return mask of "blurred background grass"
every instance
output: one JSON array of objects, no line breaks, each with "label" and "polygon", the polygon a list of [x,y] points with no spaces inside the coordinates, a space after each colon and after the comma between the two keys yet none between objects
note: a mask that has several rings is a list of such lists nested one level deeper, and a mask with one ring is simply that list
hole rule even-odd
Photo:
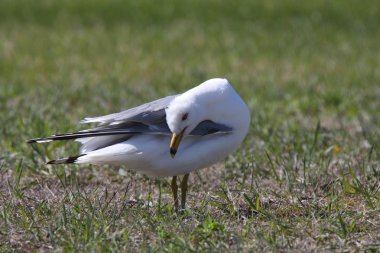
[{"label": "blurred background grass", "polygon": [[[80,118],[113,112],[169,94],[181,92],[209,78],[226,76],[252,109],[252,132],[259,136],[264,128],[275,129],[285,122],[299,129],[301,121],[314,127],[318,120],[326,118],[330,121],[367,119],[378,132],[379,118],[378,113],[380,92],[379,5],[371,1],[311,1],[307,2],[285,1],[236,1],[232,2],[214,1],[165,1],[159,4],[148,1],[92,1],[52,1],[44,0],[37,3],[27,0],[13,1],[3,0],[0,9],[0,81],[2,134],[8,137],[1,142],[20,150],[23,139],[59,131],[68,131]],[[378,136],[373,136],[369,142],[378,143]]]},{"label": "blurred background grass", "polygon": [[[212,1],[167,1],[157,4],[146,1],[92,1],[41,1],[37,3],[27,0],[13,1],[3,0],[0,9],[0,32],[1,50],[0,73],[3,134],[18,145],[20,133],[14,129],[15,120],[27,120],[23,124],[35,124],[27,121],[45,121],[50,131],[64,131],[68,127],[60,125],[75,122],[87,115],[97,115],[126,108],[167,94],[181,92],[211,77],[227,77],[251,107],[254,119],[262,112],[269,117],[270,124],[275,125],[276,117],[270,113],[281,115],[298,113],[307,120],[320,118],[324,115],[355,119],[360,114],[368,114],[377,126],[379,122],[375,112],[379,107],[380,88],[379,83],[379,5],[371,1],[312,1],[308,2],[284,1],[236,1],[232,2]],[[30,129],[23,137],[31,136],[34,130]],[[62,116],[67,120],[56,120]]]},{"label": "blurred background grass", "polygon": [[[84,117],[112,113],[165,95],[182,92],[212,77],[227,77],[250,107],[252,116],[251,130],[238,159],[229,158],[227,169],[233,174],[239,174],[247,161],[256,162],[258,171],[270,171],[268,157],[290,162],[292,157],[307,158],[318,165],[308,174],[311,181],[314,175],[326,174],[327,166],[318,159],[325,159],[327,164],[333,159],[322,155],[331,153],[333,157],[348,162],[365,158],[379,162],[380,90],[380,4],[372,0],[302,1],[289,0],[281,1],[200,1],[123,1],[119,0],[103,1],[1,0],[0,5],[0,128],[2,137],[0,141],[1,171],[12,173],[22,159],[27,169],[25,173],[49,171],[44,164],[45,154],[51,158],[76,153],[72,144],[55,144],[33,149],[25,144],[25,139],[78,129],[77,122]],[[315,139],[318,121],[322,130],[322,138]],[[298,173],[290,183],[296,184]],[[266,176],[275,177],[275,173]]]}]

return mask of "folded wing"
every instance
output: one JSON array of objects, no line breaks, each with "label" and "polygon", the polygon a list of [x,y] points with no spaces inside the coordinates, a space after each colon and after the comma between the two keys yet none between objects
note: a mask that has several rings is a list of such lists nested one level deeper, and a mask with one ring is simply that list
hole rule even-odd
[{"label": "folded wing", "polygon": [[[49,137],[33,139],[29,140],[28,143],[40,143],[58,140],[75,140],[82,143],[80,150],[81,154],[92,151],[122,142],[127,140],[135,135],[140,134],[171,135],[171,132],[166,122],[166,116],[165,109],[176,96],[170,96],[153,101],[125,111],[94,118],[86,118],[80,123],[95,123],[99,125],[94,128],[71,133],[53,135]],[[212,134],[224,134],[233,130],[230,127],[208,120],[204,120],[189,134],[195,136],[202,136]]]}]

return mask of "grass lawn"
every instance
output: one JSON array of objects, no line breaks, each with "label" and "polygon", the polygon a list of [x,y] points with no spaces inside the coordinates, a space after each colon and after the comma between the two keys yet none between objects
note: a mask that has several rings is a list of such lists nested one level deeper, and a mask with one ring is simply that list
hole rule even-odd
[{"label": "grass lawn", "polygon": [[[300,1],[291,0],[245,1],[148,1],[22,0],[1,0],[0,8],[0,252],[61,251],[130,252],[184,252],[331,251],[380,251],[380,4],[372,0]],[[212,77],[227,77],[250,107],[252,120],[249,134],[240,149],[218,164],[191,174],[187,211],[181,216],[174,212],[170,192],[170,178],[151,178],[128,171],[127,167],[95,166],[46,166],[46,160],[77,153],[78,143],[62,142],[31,146],[25,143],[26,139],[79,129],[78,121],[84,117],[111,113],[167,95],[182,92]]]}]

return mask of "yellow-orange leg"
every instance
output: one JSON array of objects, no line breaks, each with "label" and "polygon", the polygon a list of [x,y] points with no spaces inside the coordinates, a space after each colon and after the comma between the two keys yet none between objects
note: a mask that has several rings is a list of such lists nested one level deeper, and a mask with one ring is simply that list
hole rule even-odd
[{"label": "yellow-orange leg", "polygon": [[171,184],[172,191],[174,203],[174,207],[176,212],[178,211],[178,191],[177,180],[177,176],[173,176]]},{"label": "yellow-orange leg", "polygon": [[188,185],[189,172],[188,174],[185,174],[183,178],[180,187],[181,185],[181,209],[185,209],[186,205],[186,197]]}]

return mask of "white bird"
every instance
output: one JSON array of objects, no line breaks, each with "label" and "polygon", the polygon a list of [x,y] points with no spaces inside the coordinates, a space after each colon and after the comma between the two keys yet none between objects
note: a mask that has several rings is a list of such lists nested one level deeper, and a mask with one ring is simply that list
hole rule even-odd
[{"label": "white bird", "polygon": [[39,143],[60,140],[74,140],[82,143],[79,155],[51,161],[47,164],[54,164],[77,163],[127,165],[128,168],[148,175],[159,176],[173,176],[171,184],[175,209],[178,210],[177,185],[177,175],[184,175],[181,185],[181,207],[185,209],[188,176],[191,171],[207,167],[223,159],[240,145],[244,139],[248,131],[250,123],[250,114],[247,106],[226,79],[215,78],[207,81],[181,94],[162,98],[121,112],[94,118],[86,118],[80,123],[97,123],[98,127],[71,133],[54,135],[46,138],[30,139],[28,143]]}]

